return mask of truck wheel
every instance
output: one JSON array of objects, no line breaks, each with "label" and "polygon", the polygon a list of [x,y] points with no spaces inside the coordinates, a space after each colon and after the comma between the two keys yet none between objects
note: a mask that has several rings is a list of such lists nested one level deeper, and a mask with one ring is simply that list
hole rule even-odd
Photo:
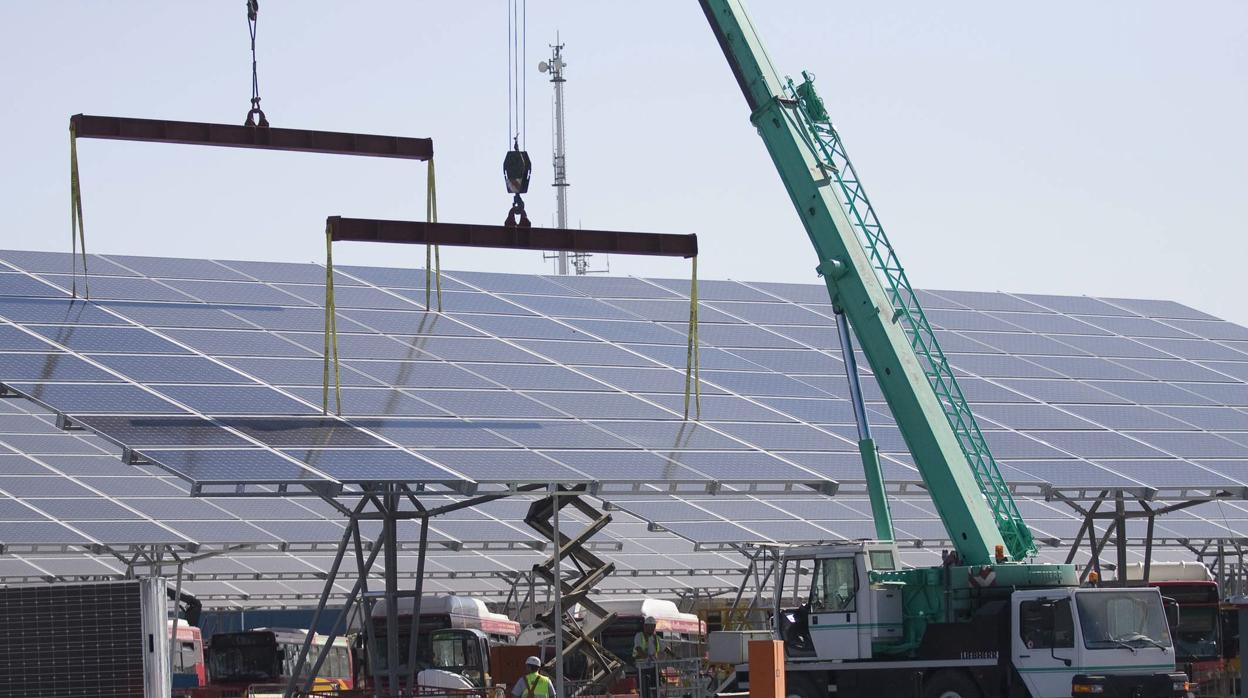
[{"label": "truck wheel", "polygon": [[923,698],[981,698],[980,691],[973,681],[965,673],[957,671],[940,671],[924,680]]},{"label": "truck wheel", "polygon": [[786,686],[785,694],[786,698],[826,698],[821,695],[815,684],[810,678],[798,673],[790,673],[786,675],[785,687]]}]

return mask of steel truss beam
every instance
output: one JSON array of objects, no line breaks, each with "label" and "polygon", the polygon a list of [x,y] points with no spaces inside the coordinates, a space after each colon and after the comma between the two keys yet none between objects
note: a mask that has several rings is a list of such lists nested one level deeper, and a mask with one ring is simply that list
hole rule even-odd
[{"label": "steel truss beam", "polygon": [[428,160],[433,157],[432,139],[295,129],[89,115],[78,114],[71,117],[70,125],[78,138],[84,138],[244,148],[419,160]]},{"label": "steel truss beam", "polygon": [[696,235],[547,228],[528,228],[486,225],[332,217],[327,218],[327,230],[333,242],[350,241],[536,250],[680,257],[697,257],[698,248]]}]

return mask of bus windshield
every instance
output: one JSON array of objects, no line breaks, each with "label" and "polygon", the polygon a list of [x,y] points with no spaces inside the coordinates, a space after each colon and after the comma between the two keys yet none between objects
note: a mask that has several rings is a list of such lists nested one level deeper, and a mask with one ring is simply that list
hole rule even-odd
[{"label": "bus windshield", "polygon": [[1160,597],[1155,591],[1085,591],[1076,593],[1076,604],[1085,647],[1091,649],[1129,648],[1133,650],[1144,647],[1170,648],[1172,643]]},{"label": "bus windshield", "polygon": [[1176,656],[1182,660],[1191,661],[1205,659],[1214,659],[1220,656],[1218,644],[1218,608],[1211,606],[1180,606],[1177,625],[1172,627],[1176,649]]},{"label": "bus windshield", "polygon": [[215,682],[262,681],[272,680],[279,675],[278,657],[275,644],[269,643],[262,644],[253,642],[244,643],[224,642],[214,639],[209,659],[209,672]]}]

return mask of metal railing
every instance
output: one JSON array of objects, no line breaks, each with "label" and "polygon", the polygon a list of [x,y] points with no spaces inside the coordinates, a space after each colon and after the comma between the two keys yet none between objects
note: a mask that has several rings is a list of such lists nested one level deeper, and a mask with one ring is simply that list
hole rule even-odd
[{"label": "metal railing", "polygon": [[711,695],[712,685],[712,677],[704,669],[702,660],[697,658],[645,661],[638,661],[637,666],[638,692],[640,698],[706,698]]}]

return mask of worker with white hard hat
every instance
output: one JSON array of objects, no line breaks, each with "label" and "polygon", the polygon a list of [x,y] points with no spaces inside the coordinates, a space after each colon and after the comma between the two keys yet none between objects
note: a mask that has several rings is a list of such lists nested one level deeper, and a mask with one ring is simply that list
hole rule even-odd
[{"label": "worker with white hard hat", "polygon": [[643,622],[642,629],[635,634],[633,644],[633,657],[637,665],[637,671],[638,687],[641,698],[654,698],[657,694],[657,687],[659,679],[657,665],[648,663],[657,661],[664,650],[661,639],[657,633],[657,620],[652,616],[646,616]]},{"label": "worker with white hard hat", "polygon": [[531,656],[526,659],[526,673],[517,682],[510,693],[516,698],[556,698],[555,688],[551,680],[539,672],[543,662],[536,656]]},{"label": "worker with white hard hat", "polygon": [[659,658],[660,653],[663,649],[661,639],[656,632],[657,621],[653,616],[648,616],[644,619],[642,630],[635,634],[633,644],[633,656],[635,660],[655,661]]}]

